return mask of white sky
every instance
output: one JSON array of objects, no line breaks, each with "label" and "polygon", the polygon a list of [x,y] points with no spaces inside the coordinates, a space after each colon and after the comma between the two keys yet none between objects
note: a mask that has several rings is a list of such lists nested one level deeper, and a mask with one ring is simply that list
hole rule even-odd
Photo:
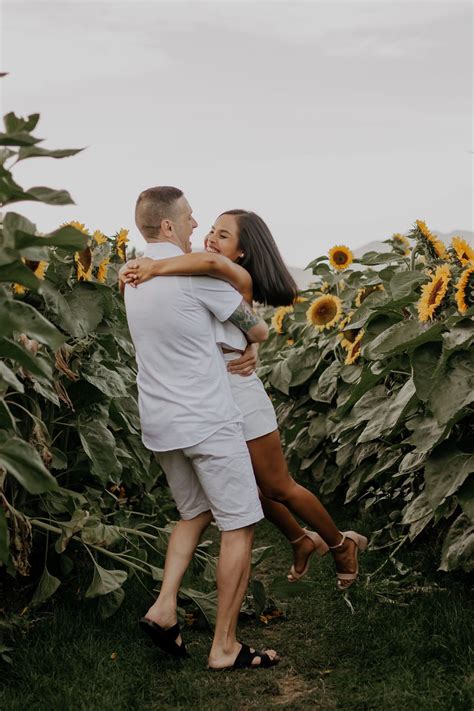
[{"label": "white sky", "polygon": [[136,196],[142,189],[159,184],[177,185],[185,191],[199,223],[193,242],[198,248],[208,227],[222,210],[238,207],[255,210],[268,222],[288,264],[301,267],[337,242],[354,247],[407,230],[416,218],[425,219],[432,230],[473,230],[472,163],[472,3],[450,0],[446,2],[386,1],[239,2],[83,1],[3,0],[2,65],[11,74],[2,81],[2,112],[42,113],[37,135],[46,138],[45,148],[89,147],[81,155],[60,161],[37,159],[20,163],[14,175],[23,186],[42,185],[69,189],[77,205],[63,208],[20,203],[13,206],[47,231],[72,218],[109,233],[123,226],[131,228],[132,244],[143,245],[132,220]]}]

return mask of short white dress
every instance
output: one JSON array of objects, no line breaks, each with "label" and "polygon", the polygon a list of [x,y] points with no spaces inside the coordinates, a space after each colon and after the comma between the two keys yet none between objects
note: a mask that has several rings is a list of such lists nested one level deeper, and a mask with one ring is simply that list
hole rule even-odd
[{"label": "short white dress", "polygon": [[[234,400],[241,411],[243,418],[243,427],[245,440],[249,441],[270,433],[278,429],[274,408],[261,381],[255,372],[248,376],[228,373],[229,379]],[[232,352],[224,352],[223,356],[226,362],[239,358],[247,346],[247,342],[243,334],[238,328],[228,321],[222,323],[216,320],[216,342],[223,348],[232,350]]]}]

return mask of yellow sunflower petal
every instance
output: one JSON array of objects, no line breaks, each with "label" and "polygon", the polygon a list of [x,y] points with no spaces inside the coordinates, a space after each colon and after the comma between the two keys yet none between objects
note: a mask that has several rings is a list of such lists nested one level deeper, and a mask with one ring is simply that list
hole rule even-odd
[{"label": "yellow sunflower petal", "polygon": [[107,272],[110,259],[107,257],[99,263],[97,275],[97,281],[100,283],[104,283],[106,280]]},{"label": "yellow sunflower petal", "polygon": [[279,334],[283,334],[283,324],[285,316],[293,311],[293,306],[283,306],[278,308],[277,308],[272,318],[271,323],[275,331]]},{"label": "yellow sunflower petal", "polygon": [[319,332],[330,328],[340,321],[342,314],[342,302],[339,297],[328,294],[320,297],[313,301],[309,307],[306,313],[307,322],[315,327]]},{"label": "yellow sunflower petal", "polygon": [[361,349],[361,341],[365,332],[362,328],[357,335],[352,343],[350,343],[345,361],[345,365],[351,365],[359,358]]},{"label": "yellow sunflower petal", "polygon": [[103,244],[107,242],[107,237],[99,230],[95,230],[92,236],[94,241],[99,245]]},{"label": "yellow sunflower petal", "polygon": [[464,266],[470,263],[474,263],[474,250],[468,243],[468,242],[460,237],[457,236],[452,238],[451,245],[454,251],[459,262]]},{"label": "yellow sunflower petal", "polygon": [[455,298],[459,312],[463,314],[472,306],[474,306],[474,266],[471,266],[463,271],[456,285]]},{"label": "yellow sunflower petal", "polygon": [[342,245],[332,247],[329,251],[329,260],[332,267],[337,270],[344,270],[352,264],[353,260],[353,254],[350,249],[346,246]]},{"label": "yellow sunflower petal", "polygon": [[437,268],[430,281],[422,287],[422,294],[417,306],[419,321],[425,322],[433,318],[436,311],[441,304],[446,295],[451,277],[450,267],[446,264]]},{"label": "yellow sunflower petal", "polygon": [[420,220],[416,220],[416,228],[414,232],[414,236],[419,238],[434,258],[445,259],[447,255],[446,249],[443,243],[434,235],[431,232],[424,221]]}]

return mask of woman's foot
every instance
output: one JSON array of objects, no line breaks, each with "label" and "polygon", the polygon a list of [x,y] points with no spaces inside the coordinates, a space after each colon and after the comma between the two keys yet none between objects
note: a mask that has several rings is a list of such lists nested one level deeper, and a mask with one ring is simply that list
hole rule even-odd
[{"label": "woman's foot", "polygon": [[320,555],[324,555],[329,549],[327,545],[321,537],[316,533],[303,529],[304,533],[301,537],[292,542],[293,552],[293,564],[287,577],[290,582],[296,582],[308,572],[311,555],[316,552]]},{"label": "woman's foot", "polygon": [[338,588],[344,590],[351,586],[356,580],[358,576],[358,551],[363,552],[367,546],[368,542],[367,538],[353,531],[341,532],[341,541],[338,545],[330,547],[335,562]]},{"label": "woman's foot", "polygon": [[[144,619],[153,622],[158,625],[164,630],[172,629],[177,623],[177,618],[176,611],[165,612],[158,609],[155,603],[147,612],[144,616]],[[176,645],[181,646],[183,642],[180,633],[175,639]]]}]

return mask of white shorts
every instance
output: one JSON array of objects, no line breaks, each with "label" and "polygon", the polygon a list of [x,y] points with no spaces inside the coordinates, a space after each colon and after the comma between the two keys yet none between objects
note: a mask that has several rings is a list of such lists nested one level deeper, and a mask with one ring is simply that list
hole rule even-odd
[{"label": "white shorts", "polygon": [[195,445],[181,449],[154,453],[165,474],[174,499],[182,519],[189,520],[206,511],[211,511],[218,528],[222,531],[235,530],[255,523],[262,519],[263,515],[249,453],[243,436],[241,422],[226,425],[205,440]]},{"label": "white shorts", "polygon": [[[273,406],[261,381],[254,372],[249,376],[228,373],[233,397],[243,416],[243,427],[245,440],[249,441],[277,430],[278,426]],[[232,352],[223,354],[226,362],[234,360],[240,356],[236,353]]]}]

